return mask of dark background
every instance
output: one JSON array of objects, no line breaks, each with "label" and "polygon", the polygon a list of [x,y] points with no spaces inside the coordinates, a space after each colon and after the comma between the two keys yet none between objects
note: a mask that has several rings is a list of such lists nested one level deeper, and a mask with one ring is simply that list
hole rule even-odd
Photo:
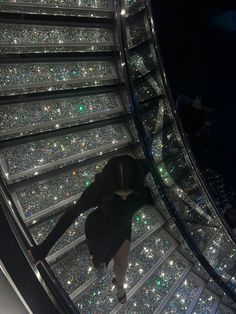
[{"label": "dark background", "polygon": [[235,138],[236,132],[236,85],[235,81],[236,71],[236,11],[230,10],[222,10],[206,6],[206,4],[195,4],[191,0],[190,4],[186,1],[156,0],[152,0],[152,5],[154,20],[160,48],[168,81],[175,100],[179,94],[186,94],[192,97],[203,96],[204,102],[213,109],[213,133],[215,141],[210,153],[206,158],[206,164],[223,175],[236,189],[236,168],[235,164],[236,154],[236,142]]}]

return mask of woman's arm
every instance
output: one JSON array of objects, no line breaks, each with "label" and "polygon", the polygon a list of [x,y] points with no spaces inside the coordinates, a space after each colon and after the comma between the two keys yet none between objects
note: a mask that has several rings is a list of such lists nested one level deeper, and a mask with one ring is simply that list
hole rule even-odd
[{"label": "woman's arm", "polygon": [[44,241],[44,242],[37,246],[30,249],[30,251],[36,261],[43,260],[41,259],[45,258],[50,250],[57,241],[63,234],[72,224],[79,215],[87,210],[92,207],[98,206],[101,202],[101,184],[98,179],[100,175],[99,174],[95,176],[95,181],[88,187],[84,191],[77,202],[70,207],[66,211],[58,221],[56,225]]}]

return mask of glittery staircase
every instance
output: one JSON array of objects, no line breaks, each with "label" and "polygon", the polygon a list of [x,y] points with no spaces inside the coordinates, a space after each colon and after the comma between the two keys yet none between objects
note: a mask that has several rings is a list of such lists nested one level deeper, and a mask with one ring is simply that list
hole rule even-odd
[{"label": "glittery staircase", "polygon": [[[211,313],[226,314],[235,312],[235,306],[200,264],[184,240],[170,216],[163,198],[164,192],[182,219],[193,238],[209,262],[234,290],[235,280],[234,273],[235,249],[226,232],[222,227],[190,165],[170,106],[152,38],[148,12],[145,1],[129,0],[116,4],[109,0],[28,1],[22,0],[2,0],[0,7],[1,11],[0,30],[1,75],[0,124],[1,154],[0,163],[3,177],[7,185],[14,203],[35,242],[41,243],[61,216],[102,168],[110,157],[122,153],[129,153],[137,157],[144,158],[136,128],[134,111],[139,111],[139,121],[152,136],[149,140],[154,163],[164,189],[159,191],[153,176],[149,173],[147,181],[155,196],[155,209],[145,206],[134,216],[132,242],[126,284],[128,302],[123,306],[116,300],[114,288],[111,284],[112,276],[112,263],[104,276],[98,277],[91,263],[84,235],[84,222],[91,209],[79,217],[50,251],[47,260],[61,284],[81,313]],[[113,18],[120,9],[121,15],[117,13],[117,21]]]}]

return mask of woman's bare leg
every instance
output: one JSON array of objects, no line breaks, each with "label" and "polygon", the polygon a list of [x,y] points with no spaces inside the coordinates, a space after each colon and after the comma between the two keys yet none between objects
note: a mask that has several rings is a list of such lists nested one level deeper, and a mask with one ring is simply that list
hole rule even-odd
[{"label": "woman's bare leg", "polygon": [[122,288],[124,283],[126,273],[128,266],[128,256],[130,248],[130,242],[129,240],[125,240],[122,245],[117,252],[113,258],[114,262],[114,264],[113,268],[116,279],[117,285]]}]

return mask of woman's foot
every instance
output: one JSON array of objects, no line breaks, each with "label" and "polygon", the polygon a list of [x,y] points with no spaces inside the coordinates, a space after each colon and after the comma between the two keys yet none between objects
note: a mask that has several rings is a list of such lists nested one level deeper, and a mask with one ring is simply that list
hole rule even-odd
[{"label": "woman's foot", "polygon": [[112,280],[112,282],[115,286],[117,291],[116,294],[118,301],[123,304],[127,301],[127,298],[125,290],[123,287],[122,285],[122,287],[117,284],[117,281],[115,277]]},{"label": "woman's foot", "polygon": [[106,270],[106,264],[105,263],[101,263],[99,266],[95,267],[97,276],[100,277],[103,275]]}]

